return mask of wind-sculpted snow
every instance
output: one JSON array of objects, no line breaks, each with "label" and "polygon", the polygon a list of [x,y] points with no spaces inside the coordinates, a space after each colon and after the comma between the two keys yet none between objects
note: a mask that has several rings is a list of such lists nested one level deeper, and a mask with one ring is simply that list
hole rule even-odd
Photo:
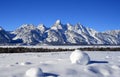
[{"label": "wind-sculpted snow", "polygon": [[110,51],[104,52],[95,52],[90,51],[92,52],[84,52],[88,54],[91,60],[90,60],[89,64],[85,65],[76,64],[72,64],[69,58],[72,52],[60,52],[42,53],[23,53],[15,54],[17,53],[11,54],[0,54],[0,77],[32,77],[30,76],[37,77],[119,77],[120,75],[120,52],[108,52]]},{"label": "wind-sculpted snow", "polygon": [[[58,20],[49,28],[45,27],[44,24],[41,24],[37,26],[37,27],[31,24],[24,24],[20,27],[14,31],[12,32],[7,32],[1,28],[0,29],[0,44],[5,44],[3,43],[12,44],[25,45],[23,44],[30,45],[34,45],[39,44],[39,45],[43,44],[58,45],[63,44],[72,45],[70,44],[77,45],[91,45],[95,44],[96,46],[96,44],[109,45],[120,45],[120,30],[116,30],[103,32],[98,32],[90,28],[84,26],[79,23],[78,23],[74,25],[70,24],[71,23],[63,24],[62,24],[60,20]],[[3,40],[4,39],[6,40]]]}]

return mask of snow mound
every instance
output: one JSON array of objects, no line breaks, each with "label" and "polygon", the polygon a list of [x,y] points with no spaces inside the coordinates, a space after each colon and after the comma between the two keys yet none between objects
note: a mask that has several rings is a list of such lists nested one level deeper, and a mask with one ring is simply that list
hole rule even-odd
[{"label": "snow mound", "polygon": [[88,65],[87,64],[89,63],[90,59],[89,55],[86,53],[79,50],[76,50],[72,52],[70,56],[70,59],[73,64]]},{"label": "snow mound", "polygon": [[30,69],[26,71],[25,76],[26,77],[44,77],[44,75],[42,71],[42,69],[38,68],[30,68]]}]

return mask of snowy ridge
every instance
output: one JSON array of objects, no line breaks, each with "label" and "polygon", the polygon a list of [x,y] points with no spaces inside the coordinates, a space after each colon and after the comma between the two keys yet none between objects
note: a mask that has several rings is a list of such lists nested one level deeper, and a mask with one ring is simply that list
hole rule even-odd
[{"label": "snowy ridge", "polygon": [[71,23],[63,24],[62,24],[60,20],[58,20],[49,28],[48,28],[43,24],[38,25],[37,27],[32,24],[24,24],[20,27],[14,31],[13,32],[9,32],[9,33],[3,29],[1,27],[0,29],[1,33],[0,31],[0,37],[1,37],[0,41],[2,41],[2,39],[6,39],[6,41],[2,42],[0,42],[0,44],[8,43],[9,44],[14,44],[12,43],[16,44],[23,45],[23,44],[28,45],[39,45],[43,44],[58,45],[64,44],[71,45],[71,44],[78,45],[94,45],[98,44],[103,45],[120,45],[120,30],[116,30],[103,32],[98,32],[90,28],[84,26],[79,23],[78,23],[74,25],[70,24]]}]

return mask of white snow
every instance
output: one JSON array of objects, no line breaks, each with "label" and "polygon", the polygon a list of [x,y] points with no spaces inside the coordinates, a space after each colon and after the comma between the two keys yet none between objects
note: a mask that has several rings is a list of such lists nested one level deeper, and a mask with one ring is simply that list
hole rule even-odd
[{"label": "white snow", "polygon": [[[72,52],[68,51],[66,52],[60,52],[42,53],[24,53],[0,54],[0,77],[27,77],[25,76],[32,77],[41,77],[41,73],[44,77],[120,77],[120,63],[119,58],[120,60],[120,54],[119,50],[118,52],[112,51],[114,52],[104,51],[101,52],[97,51],[93,51],[95,52],[89,51],[90,52],[85,51],[84,53],[88,54],[90,58],[90,60],[89,64],[85,65],[76,64],[72,64],[70,59],[69,59]],[[32,63],[30,64],[26,64],[27,62]],[[25,64],[26,65],[21,65],[21,63]],[[109,56],[109,58],[106,57]]]},{"label": "white snow", "polygon": [[79,50],[75,50],[75,52],[74,50],[70,56],[70,59],[72,63],[76,64],[87,65],[89,63],[90,59],[90,58],[87,53],[83,52]]},{"label": "white snow", "polygon": [[0,25],[0,31],[3,30],[3,29]]},{"label": "white snow", "polygon": [[60,19],[56,20],[56,24],[60,24],[62,22],[59,20]]},{"label": "white snow", "polygon": [[40,33],[44,33],[46,29],[47,28],[43,25],[45,24],[40,24],[37,26],[37,30],[38,29],[42,32]]},{"label": "white snow", "polygon": [[42,75],[44,75],[42,71],[42,69],[38,68],[31,68],[27,70],[25,76],[28,77],[45,77]]}]

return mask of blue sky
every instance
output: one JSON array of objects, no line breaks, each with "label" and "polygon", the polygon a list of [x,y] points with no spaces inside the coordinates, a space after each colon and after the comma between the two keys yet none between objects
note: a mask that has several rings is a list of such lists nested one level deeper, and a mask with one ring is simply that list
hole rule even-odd
[{"label": "blue sky", "polygon": [[74,25],[75,24],[79,22],[83,25],[87,27],[89,27],[99,31],[104,31],[109,30],[120,29],[120,0],[0,0],[0,26],[7,30],[14,30],[23,24],[32,24],[37,25],[41,23],[45,24],[48,28],[49,27],[58,19],[60,19],[64,24],[68,22],[69,22]]}]

